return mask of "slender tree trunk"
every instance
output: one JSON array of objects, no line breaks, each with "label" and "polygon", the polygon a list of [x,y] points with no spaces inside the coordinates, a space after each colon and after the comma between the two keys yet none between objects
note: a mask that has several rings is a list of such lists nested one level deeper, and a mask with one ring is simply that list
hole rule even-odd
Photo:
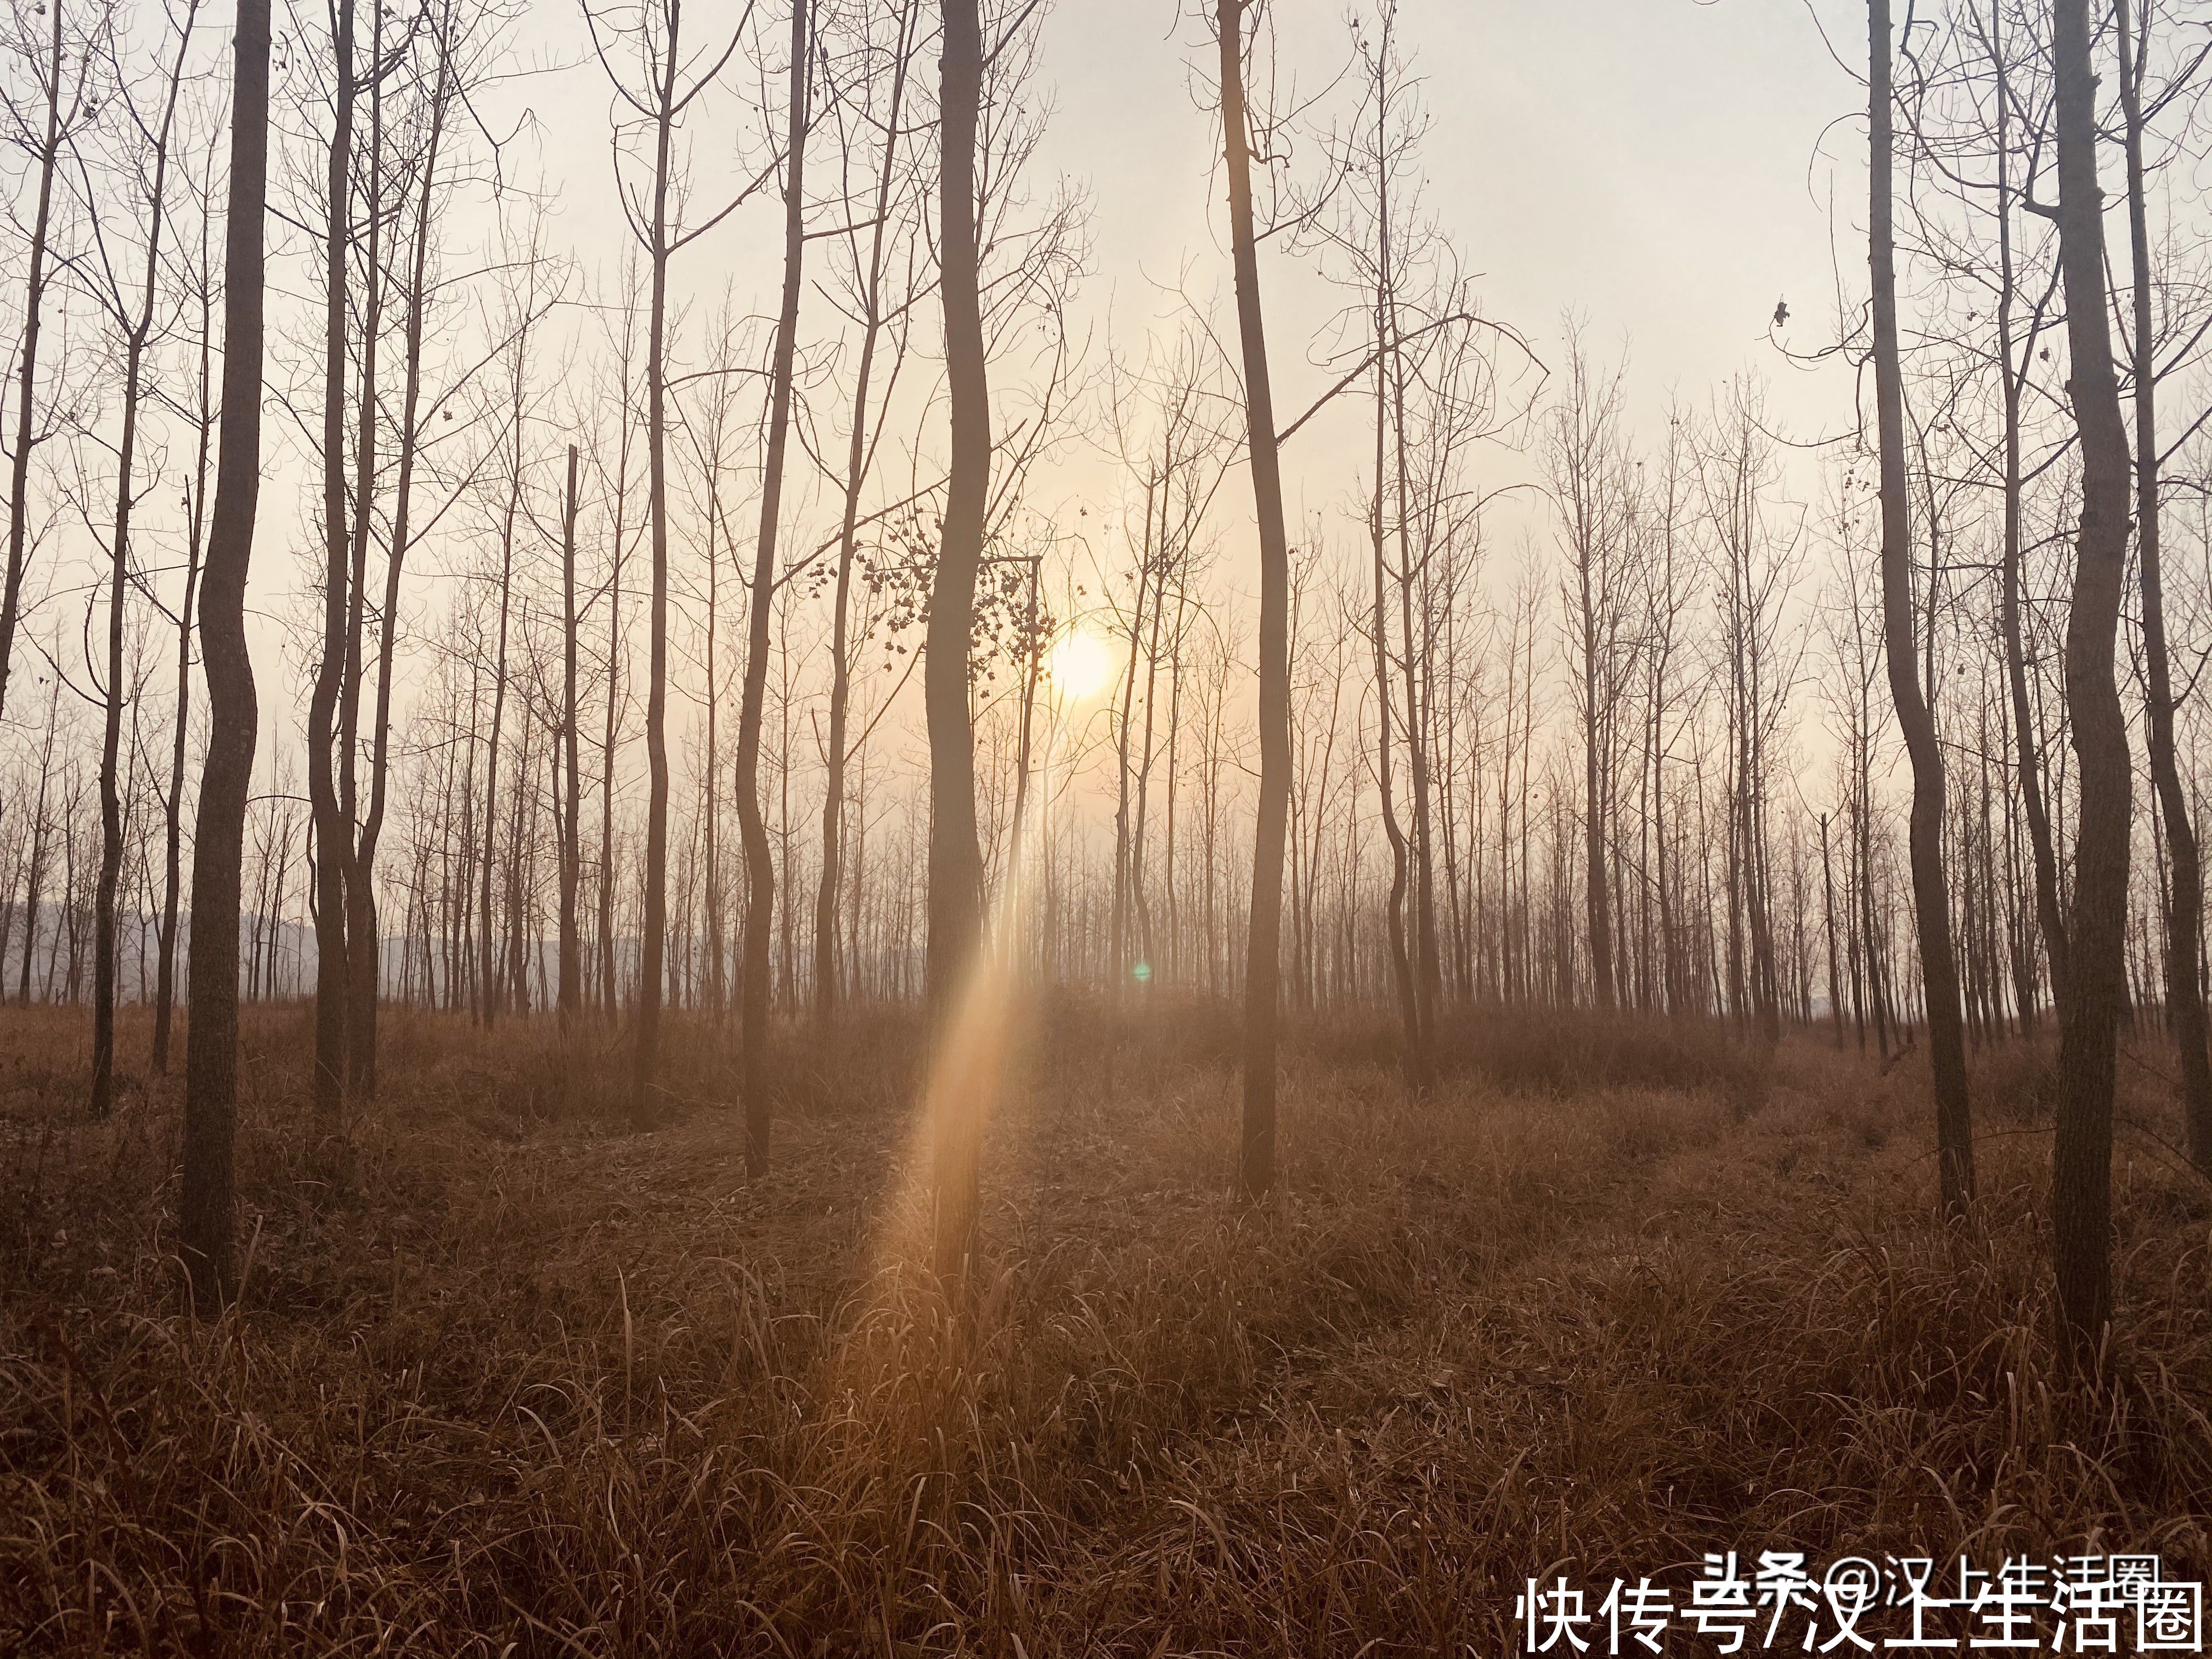
[{"label": "slender tree trunk", "polygon": [[[1402,1030],[1401,1081],[1408,1096],[1418,1095],[1425,1083],[1423,1032],[1406,927],[1409,868],[1407,844],[1397,817],[1394,793],[1392,757],[1394,739],[1387,633],[1384,504],[1387,404],[1382,351],[1378,344],[1375,425],[1375,487],[1370,529],[1372,587],[1371,635],[1377,715],[1375,754],[1378,811],[1391,855],[1391,877],[1385,909],[1386,931]],[[1383,267],[1388,276],[1388,231],[1383,234]],[[1378,341],[1385,337],[1378,314]]]},{"label": "slender tree trunk", "polygon": [[15,441],[11,459],[8,538],[4,580],[0,580],[0,713],[4,711],[13,644],[21,614],[21,593],[28,547],[29,465],[38,438],[35,428],[37,373],[46,290],[52,277],[49,267],[54,179],[64,137],[64,87],[66,66],[64,24],[66,0],[46,0],[52,44],[43,65],[46,126],[36,155],[35,202],[28,240]]},{"label": "slender tree trunk", "polygon": [[681,0],[667,0],[665,41],[654,112],[655,153],[648,235],[650,283],[647,358],[648,526],[652,563],[647,726],[648,787],[646,857],[630,1114],[633,1127],[649,1127],[656,1116],[654,1098],[665,966],[669,768],[665,738],[668,556],[666,440],[666,347],[669,198],[680,38]]},{"label": "slender tree trunk", "polygon": [[479,852],[479,930],[480,1014],[484,1029],[489,1030],[502,1008],[505,986],[493,917],[494,883],[496,870],[499,765],[508,678],[507,665],[515,526],[520,513],[522,477],[523,367],[518,346],[514,391],[509,413],[514,429],[511,439],[509,488],[501,529],[501,562],[498,585],[491,721],[487,739],[483,841]]},{"label": "slender tree trunk", "polygon": [[1259,532],[1261,590],[1258,636],[1261,766],[1249,917],[1243,1064],[1243,1118],[1239,1171],[1240,1188],[1248,1200],[1258,1200],[1271,1192],[1275,1180],[1277,1049],[1279,1004],[1279,941],[1285,848],[1291,770],[1288,631],[1289,556],[1257,258],[1244,71],[1243,29],[1249,0],[1215,0],[1220,93],[1235,283],[1246,398],[1248,445]]},{"label": "slender tree trunk", "polygon": [[105,1117],[112,1106],[114,1064],[114,1012],[117,992],[117,891],[125,849],[120,750],[125,668],[125,611],[130,574],[130,545],[144,359],[153,330],[159,286],[170,140],[197,9],[196,0],[185,15],[158,126],[152,135],[153,173],[147,199],[148,233],[143,275],[137,313],[128,320],[113,522],[111,538],[104,720],[100,782],[102,822],[102,848],[95,903],[94,1035],[89,1106],[94,1117]]},{"label": "slender tree trunk", "polygon": [[1881,509],[1881,566],[1887,662],[1892,696],[1911,762],[1914,783],[1909,828],[1910,854],[1935,1094],[1942,1201],[1947,1216],[1963,1216],[1974,1194],[1973,1147],[1962,1033],[1959,981],[1942,855],[1945,780],[1933,714],[1922,692],[1915,641],[1905,441],[1903,388],[1894,274],[1892,29],[1888,0],[1870,0],[1870,232]]},{"label": "slender tree trunk", "polygon": [[383,202],[383,15],[380,10],[372,21],[368,77],[370,112],[363,213],[367,229],[360,374],[358,391],[344,671],[339,711],[339,801],[349,838],[345,890],[346,981],[344,988],[348,1097],[358,1103],[368,1100],[374,1090],[376,1008],[380,970],[380,945],[374,880],[374,848],[361,811],[358,772],[368,557],[376,483],[380,409],[377,378],[386,287],[382,253]]},{"label": "slender tree trunk", "polygon": [[[395,494],[378,636],[368,798],[358,836],[349,915],[349,1048],[352,1085],[359,1099],[373,1098],[377,1086],[377,1046],[381,948],[374,884],[388,787],[391,696],[401,579],[411,536],[412,492],[421,446],[421,398],[425,311],[428,306],[437,172],[453,93],[453,41],[440,34],[433,44],[437,58],[409,257]],[[356,587],[363,582],[372,491],[374,419],[372,368],[363,392],[356,534]],[[374,366],[374,327],[366,350]],[[354,599],[357,616],[362,596],[358,590]]]},{"label": "slender tree trunk", "polygon": [[2036,913],[2050,964],[2054,1004],[2063,1008],[2067,1000],[2067,942],[2052,835],[2027,680],[2021,607],[2022,473],[2021,403],[2034,330],[2016,368],[2014,356],[2014,307],[2018,283],[2012,242],[2010,93],[2002,47],[2002,0],[1991,0],[1990,48],[1996,83],[1996,152],[1998,175],[1999,291],[1996,313],[2002,385],[2004,461],[2003,524],[2000,617],[2022,805],[2029,832]]},{"label": "slender tree trunk", "polygon": [[209,214],[202,214],[202,274],[198,287],[200,317],[195,452],[187,521],[184,591],[178,614],[177,691],[168,785],[165,797],[165,877],[161,919],[158,933],[157,968],[152,1066],[156,1074],[167,1074],[173,1014],[175,952],[181,884],[182,807],[189,723],[193,623],[204,549],[212,441],[216,419],[212,387],[214,280],[205,259]]},{"label": "slender tree trunk", "polygon": [[2132,781],[2126,726],[2115,676],[2116,635],[2125,572],[2130,465],[2110,338],[2101,191],[2098,184],[2096,88],[2087,0],[2053,0],[2052,57],[2057,119],[2058,226],[2070,359],[2070,394],[2081,447],[2081,499],[2076,574],[2066,641],[2065,684],[2078,771],[2079,801],[2069,969],[2070,995],[2062,1019],[2052,1201],[2055,1266],[2066,1331],[2077,1359],[2097,1354],[2111,1314],[2111,1162],[2118,1027],[2127,1006],[2126,932]]},{"label": "slender tree trunk", "polygon": [[197,808],[189,965],[189,1014],[179,1224],[181,1249],[197,1310],[212,1310],[226,1301],[234,1285],[234,1150],[236,1106],[240,918],[244,822],[258,727],[258,704],[245,632],[245,594],[260,479],[260,407],[264,351],[264,226],[268,142],[269,0],[239,0],[235,33],[224,283],[223,393],[215,498],[199,613],[212,723]]},{"label": "slender tree trunk", "polygon": [[839,994],[836,949],[842,867],[850,679],[849,602],[860,498],[870,462],[869,410],[875,356],[883,329],[882,283],[891,203],[897,174],[897,149],[908,73],[913,61],[913,5],[902,6],[884,130],[884,155],[876,189],[868,258],[862,284],[862,331],[853,399],[832,613],[832,657],[822,828],[823,854],[816,899],[813,947],[815,1016],[818,1034],[827,1036],[834,1024]]},{"label": "slender tree trunk", "polygon": [[[986,355],[980,303],[976,157],[983,64],[978,0],[942,0],[940,240],[941,285],[952,443],[945,507],[925,646],[925,709],[932,768],[926,988],[934,1030],[940,1043],[951,1032],[957,1000],[975,964],[981,933],[982,869],[976,826],[969,667],[975,592],[985,534],[991,443]],[[967,1100],[939,1113],[935,1141],[934,1261],[940,1278],[956,1287],[965,1282],[976,1243],[982,1102]]]},{"label": "slender tree trunk", "polygon": [[352,131],[356,88],[353,50],[354,0],[336,0],[331,14],[336,76],[334,119],[327,163],[322,445],[323,526],[325,550],[322,653],[307,714],[307,770],[317,850],[314,915],[317,957],[313,1094],[319,1115],[334,1120],[342,1107],[347,1081],[348,990],[346,908],[354,829],[336,790],[336,728],[345,669],[349,559],[345,467],[345,401]]},{"label": "slender tree trunk", "polygon": [[2130,41],[2130,0],[2117,0],[2131,254],[2137,559],[2142,588],[2143,645],[2148,686],[2148,758],[2171,864],[2166,918],[2166,979],[2168,1010],[2179,1052],[2181,1096],[2191,1157],[2198,1168],[2212,1171],[2212,1053],[2208,1053],[2207,1013],[2198,963],[2201,947],[2203,879],[2198,845],[2177,761],[2174,735],[2175,700],[2165,622],[2161,556],[2159,442],[2155,402],[2158,379],[2143,155],[2142,81],[2148,60],[2151,0],[2145,0],[2139,45]]},{"label": "slender tree trunk", "polygon": [[558,1011],[562,1028],[572,1028],[581,1014],[582,993],[578,896],[580,877],[580,808],[578,716],[579,660],[575,577],[580,452],[574,443],[568,447],[562,518],[563,684],[561,731],[561,802]]},{"label": "slender tree trunk", "polygon": [[771,945],[775,871],[761,803],[758,775],[781,499],[790,421],[796,337],[804,272],[805,226],[804,166],[810,118],[811,0],[792,0],[783,278],[771,371],[770,404],[758,533],[750,592],[748,643],[736,766],[736,796],[748,876],[740,990],[743,1042],[740,1084],[744,1111],[747,1176],[757,1180],[767,1173],[770,1152],[771,1111],[768,1071],[771,1007]]}]

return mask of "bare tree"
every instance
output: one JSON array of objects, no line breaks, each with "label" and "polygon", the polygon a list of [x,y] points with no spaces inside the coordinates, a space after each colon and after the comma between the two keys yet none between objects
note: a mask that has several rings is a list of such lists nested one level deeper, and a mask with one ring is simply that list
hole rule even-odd
[{"label": "bare tree", "polygon": [[1885,643],[1892,696],[1912,765],[1914,781],[1910,831],[1911,861],[1936,1101],[1942,1201],[1947,1216],[1962,1217],[1974,1192],[1972,1138],[1960,1017],[1959,980],[1943,863],[1944,785],[1942,757],[1932,712],[1922,690],[1916,648],[1902,372],[1898,333],[1893,222],[1893,103],[1891,61],[1892,30],[1888,0],[1869,0],[1870,252],[1881,509],[1881,568]]},{"label": "bare tree", "polygon": [[2166,989],[2179,1061],[2179,1084],[2191,1156],[2199,1168],[2212,1172],[2212,1060],[2200,959],[2202,949],[2203,877],[2199,848],[2177,758],[2174,732],[2175,696],[2166,629],[2162,562],[2160,437],[2155,398],[2160,379],[2146,180],[2144,88],[2156,0],[2143,0],[2139,28],[2132,27],[2130,0],[2116,0],[2132,282],[2130,355],[2135,425],[2136,531],[2147,693],[2148,757],[2167,848]]},{"label": "bare tree", "polygon": [[1288,653],[1289,547],[1283,509],[1277,434],[1259,276],[1251,172],[1253,129],[1246,96],[1247,28],[1255,9],[1252,0],[1216,0],[1214,16],[1234,276],[1247,412],[1248,451],[1259,528],[1261,589],[1259,624],[1261,769],[1248,932],[1243,1067],[1243,1094],[1239,1182],[1245,1198],[1257,1201],[1271,1192],[1275,1176],[1276,1095],[1281,908],[1291,763]]},{"label": "bare tree", "polygon": [[[141,112],[126,89],[122,99],[135,133],[146,146],[134,180],[142,193],[143,266],[134,297],[94,215],[94,248],[101,270],[100,301],[123,333],[123,380],[109,560],[102,743],[100,774],[102,840],[95,908],[94,1013],[90,1109],[95,1118],[107,1115],[112,1100],[117,964],[117,891],[125,848],[120,745],[125,692],[125,616],[131,574],[131,534],[147,356],[155,337],[173,137],[197,17],[198,0],[185,0],[182,18],[172,19],[177,39],[162,82],[158,112]],[[118,83],[127,89],[130,77],[118,64]],[[97,194],[88,177],[87,196]]]},{"label": "bare tree", "polygon": [[[878,131],[881,143],[862,250],[860,223],[836,240],[848,248],[851,304],[860,328],[832,598],[831,652],[822,827],[823,848],[815,909],[813,984],[817,1026],[826,1034],[833,1020],[838,996],[836,951],[838,893],[843,873],[844,821],[853,647],[850,628],[852,579],[858,547],[860,503],[883,428],[881,411],[890,387],[875,386],[876,359],[889,329],[892,358],[889,380],[896,380],[908,336],[905,319],[920,295],[913,280],[896,303],[885,294],[894,236],[903,236],[911,248],[917,226],[895,222],[914,196],[907,122],[908,83],[919,51],[921,0],[899,0],[892,9],[888,84],[879,115],[868,106],[880,82],[867,40],[861,41],[862,63],[849,95],[832,106],[842,136],[849,121]],[[841,149],[849,170],[856,147],[848,137]]]},{"label": "bare tree", "polygon": [[[985,532],[991,460],[990,409],[980,289],[976,162],[983,89],[984,52],[978,0],[942,0],[939,106],[941,132],[939,210],[940,283],[951,438],[950,468],[925,646],[924,695],[931,766],[927,977],[927,996],[939,1037],[949,1032],[956,999],[966,983],[981,944],[982,865],[976,830],[973,731],[969,707],[969,643]],[[971,1109],[940,1112],[935,1150],[934,1265],[947,1284],[963,1284],[975,1249],[981,1123]]]},{"label": "bare tree", "polygon": [[584,6],[597,55],[619,98],[651,137],[652,158],[642,194],[618,179],[626,219],[647,256],[649,296],[646,360],[648,488],[647,516],[652,566],[646,732],[649,765],[643,904],[630,1108],[632,1122],[643,1128],[653,1121],[665,945],[669,771],[665,728],[668,628],[667,351],[669,261],[733,211],[736,201],[697,224],[684,225],[679,205],[676,135],[683,115],[712,87],[738,48],[750,0],[724,47],[687,59],[682,40],[683,0],[644,0],[618,31],[638,54],[639,87],[634,90],[615,67],[601,34],[602,14]]},{"label": "bare tree", "polygon": [[774,920],[775,868],[760,800],[758,773],[780,513],[793,400],[793,380],[805,247],[805,160],[811,118],[811,0],[792,0],[784,175],[784,270],[770,374],[769,408],[758,532],[750,589],[749,635],[737,755],[736,797],[749,873],[740,981],[743,1038],[741,1089],[745,1116],[747,1174],[757,1179],[768,1171],[771,1122],[768,1073],[770,1006],[770,929]]},{"label": "bare tree", "polygon": [[200,609],[204,669],[209,685],[212,727],[199,790],[194,848],[180,1240],[196,1308],[210,1310],[225,1302],[234,1285],[234,1151],[237,1085],[240,906],[245,813],[258,726],[258,705],[245,632],[245,593],[260,480],[260,407],[264,351],[264,216],[267,199],[269,0],[240,0],[235,30],[224,279],[224,361],[221,445]]},{"label": "bare tree", "polygon": [[[36,99],[25,103],[6,100],[8,138],[29,155],[35,179],[33,208],[27,251],[14,441],[9,454],[9,523],[4,576],[0,576],[0,712],[4,712],[13,644],[21,613],[21,592],[29,544],[30,469],[33,451],[44,438],[38,401],[40,354],[49,289],[55,277],[55,187],[62,156],[73,138],[97,111],[99,90],[94,76],[101,59],[99,46],[109,27],[105,0],[72,5],[64,0],[42,0],[28,9],[18,0],[11,20],[17,39],[9,44],[33,65]],[[66,18],[78,19],[75,32],[64,26]]]},{"label": "bare tree", "polygon": [[2127,1002],[2126,919],[2133,789],[2126,724],[2115,677],[2116,637],[2125,569],[2131,468],[2111,343],[2101,192],[2098,183],[2096,87],[2087,0],[2053,0],[2052,58],[2057,115],[2058,225],[2070,361],[2069,385],[2081,459],[2081,496],[2073,597],[2066,637],[2065,687],[2080,784],[2066,1003],[2062,1016],[2052,1206],[2055,1265],[2066,1333],[2077,1359],[2096,1356],[2111,1313],[2111,1166],[2117,1035]]}]

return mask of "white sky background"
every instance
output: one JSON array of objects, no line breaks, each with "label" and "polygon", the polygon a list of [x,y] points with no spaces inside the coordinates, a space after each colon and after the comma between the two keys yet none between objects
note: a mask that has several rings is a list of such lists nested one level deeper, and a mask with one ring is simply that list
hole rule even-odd
[{"label": "white sky background", "polygon": [[[1425,159],[1431,209],[1459,243],[1491,315],[1517,328],[1552,358],[1563,307],[1585,314],[1593,346],[1609,354],[1627,340],[1638,422],[1661,418],[1670,385],[1692,401],[1747,365],[1772,378],[1776,415],[1807,429],[1849,419],[1849,380],[1791,370],[1764,341],[1777,300],[1790,299],[1794,343],[1814,344],[1833,321],[1828,210],[1811,192],[1829,188],[1831,167],[1814,155],[1825,125],[1858,106],[1863,95],[1832,61],[1801,0],[1404,0],[1399,27],[1434,123]],[[1188,88],[1198,32],[1165,0],[1063,0],[1047,26],[1045,66],[1060,99],[1047,159],[1093,181],[1099,284],[1136,289],[1141,271],[1170,278],[1185,256],[1222,266],[1209,162],[1218,142]],[[1283,57],[1316,86],[1346,53],[1345,7],[1333,0],[1278,0]],[[1271,343],[1287,389],[1328,383],[1297,369],[1316,310],[1284,302],[1271,315]],[[1839,183],[1850,228],[1863,222],[1863,123],[1838,139],[1854,170]],[[1272,301],[1313,300],[1275,260],[1262,276]],[[1863,16],[1852,35],[1850,8],[1825,0],[1844,50],[1863,50]],[[1311,473],[1299,455],[1291,476]]]}]

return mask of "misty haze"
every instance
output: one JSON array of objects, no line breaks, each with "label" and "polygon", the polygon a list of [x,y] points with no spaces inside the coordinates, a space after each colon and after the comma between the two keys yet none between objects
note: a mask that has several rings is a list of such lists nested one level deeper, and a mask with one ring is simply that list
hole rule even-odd
[{"label": "misty haze", "polygon": [[1908,1651],[2203,1654],[2212,1522],[2212,988],[2202,853],[2212,753],[2212,13],[2179,0],[0,0],[0,1653],[33,1655],[1559,1659]]}]

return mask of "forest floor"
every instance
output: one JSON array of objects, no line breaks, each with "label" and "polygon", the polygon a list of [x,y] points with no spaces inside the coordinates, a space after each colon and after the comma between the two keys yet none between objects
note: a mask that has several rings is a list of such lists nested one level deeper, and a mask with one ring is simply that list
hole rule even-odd
[{"label": "forest floor", "polygon": [[[749,1185],[726,1046],[705,1026],[678,1024],[665,1126],[624,1133],[611,1033],[571,1049],[543,1021],[482,1036],[457,1017],[388,1014],[380,1103],[331,1135],[306,1104],[306,1011],[248,1011],[239,1180],[250,1249],[241,1305],[217,1321],[180,1313],[173,1251],[177,1085],[140,1080],[106,1123],[82,1119],[87,1018],[70,1011],[0,1011],[0,1652],[92,1654],[1504,1655],[1522,1648],[1514,1600],[1525,1578],[1688,1577],[1707,1550],[1875,1557],[2159,1551],[2170,1577],[2212,1569],[2212,1279],[2206,1185],[2180,1164],[2154,1049],[2129,1062],[2116,1170],[2120,1314],[2110,1364],[2095,1381],[2053,1366],[2042,1196],[2050,1146],[2045,1060],[2017,1042],[1977,1063],[1981,1200],[1971,1227],[1936,1225],[1925,1062],[1880,1066],[1810,1032],[1755,1058],[1713,1035],[1529,1016],[1457,1033],[1429,1097],[1405,1101],[1381,1024],[1304,1032],[1284,1085],[1282,1200],[1261,1215],[1231,1202],[1237,1095],[1224,1019],[1196,1009],[1155,1021],[1109,1056],[1094,1015],[1053,1012],[992,1130],[977,1312],[957,1322],[900,1253],[917,1206],[909,1027],[867,1015],[826,1055],[793,1040],[770,1176]],[[147,1028],[131,1010],[122,1050],[142,1064]]]}]

